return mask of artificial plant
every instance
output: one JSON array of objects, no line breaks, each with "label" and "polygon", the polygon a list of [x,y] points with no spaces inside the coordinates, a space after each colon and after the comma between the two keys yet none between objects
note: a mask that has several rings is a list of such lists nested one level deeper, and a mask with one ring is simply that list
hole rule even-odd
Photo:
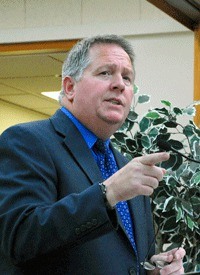
[{"label": "artificial plant", "polygon": [[[170,159],[158,165],[166,168],[167,172],[159,186],[155,191],[151,199],[154,216],[155,226],[159,228],[159,233],[157,236],[157,244],[159,251],[165,251],[174,247],[178,247],[183,246],[186,251],[186,255],[184,259],[184,264],[185,272],[200,270],[200,164],[190,161],[175,153],[170,152]],[[173,107],[170,101],[164,100],[161,101],[161,107],[151,109],[141,117],[136,111],[136,105],[150,102],[150,96],[146,95],[139,95],[138,87],[134,86],[135,98],[133,106],[128,117],[123,125],[114,135],[112,140],[117,148],[130,159],[139,156],[159,151],[158,145],[158,140],[163,140],[168,142],[172,147],[188,156],[200,161],[200,129],[193,123],[192,118],[195,114],[195,105],[200,104],[200,102],[195,102],[185,108]],[[179,121],[182,116],[188,118],[183,126]]]}]

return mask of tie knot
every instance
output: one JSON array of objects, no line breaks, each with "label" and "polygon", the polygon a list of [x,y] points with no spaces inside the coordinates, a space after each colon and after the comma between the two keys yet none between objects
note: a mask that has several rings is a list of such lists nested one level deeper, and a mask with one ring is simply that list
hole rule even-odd
[{"label": "tie knot", "polygon": [[94,146],[96,149],[98,151],[104,154],[105,154],[108,150],[106,143],[107,142],[105,142],[101,139],[97,139],[97,141],[96,141]]}]

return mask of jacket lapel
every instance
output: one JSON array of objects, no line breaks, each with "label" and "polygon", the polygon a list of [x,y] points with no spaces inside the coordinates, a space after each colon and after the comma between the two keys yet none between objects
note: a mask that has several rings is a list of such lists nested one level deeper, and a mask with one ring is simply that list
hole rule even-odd
[{"label": "jacket lapel", "polygon": [[[101,181],[103,180],[100,172],[98,166],[95,161],[91,151],[88,147],[83,138],[81,134],[76,127],[72,121],[60,110],[58,110],[50,119],[54,128],[56,132],[62,135],[66,148],[70,152],[74,159],[84,172],[92,183],[96,182]],[[85,161],[85,156],[87,156],[87,161]]]},{"label": "jacket lapel", "polygon": [[[98,166],[95,161],[91,151],[83,139],[80,133],[77,133],[76,137],[74,137],[74,133],[69,133],[72,135],[70,135],[64,139],[64,141],[69,150],[78,164],[82,169],[84,172],[88,177],[92,183],[96,182],[101,181],[103,180],[99,169]],[[87,156],[87,162],[85,157],[85,156]]]}]

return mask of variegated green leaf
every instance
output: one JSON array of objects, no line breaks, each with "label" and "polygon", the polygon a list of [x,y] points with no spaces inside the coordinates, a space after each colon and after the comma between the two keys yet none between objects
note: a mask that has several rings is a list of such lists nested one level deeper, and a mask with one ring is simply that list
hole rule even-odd
[{"label": "variegated green leaf", "polygon": [[151,141],[149,137],[147,136],[142,136],[141,141],[141,142],[143,146],[143,147],[147,149],[151,147]]},{"label": "variegated green leaf", "polygon": [[191,184],[194,185],[199,185],[200,188],[200,171],[196,172],[192,177],[191,180]]},{"label": "variegated green leaf", "polygon": [[150,124],[150,120],[148,118],[144,117],[143,117],[139,124],[140,130],[142,132],[144,132],[149,128]]},{"label": "variegated green leaf", "polygon": [[175,197],[171,196],[170,197],[166,199],[164,204],[163,211],[167,211],[167,208],[171,208],[174,207],[174,198]]},{"label": "variegated green leaf", "polygon": [[170,107],[171,106],[171,102],[170,101],[162,100],[161,99],[161,103],[162,103],[167,106]]},{"label": "variegated green leaf", "polygon": [[138,98],[138,103],[143,104],[144,103],[148,103],[150,100],[150,96],[148,95],[140,95]]},{"label": "variegated green leaf", "polygon": [[146,116],[147,118],[154,119],[158,119],[160,116],[158,112],[154,111],[151,111],[147,113]]}]

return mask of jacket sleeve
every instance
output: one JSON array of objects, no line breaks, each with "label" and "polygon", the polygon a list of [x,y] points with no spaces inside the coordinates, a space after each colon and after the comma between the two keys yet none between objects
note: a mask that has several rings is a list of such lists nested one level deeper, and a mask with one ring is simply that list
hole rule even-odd
[{"label": "jacket sleeve", "polygon": [[[113,230],[113,225],[118,223],[114,209],[110,217],[106,209],[101,192],[97,183],[89,186],[80,193],[71,193],[58,200],[58,191],[59,187],[58,171],[50,153],[45,144],[37,134],[22,126],[14,126],[3,133],[0,138],[0,246],[1,252],[12,260],[14,264],[22,263],[34,258],[41,254],[51,252],[63,246],[70,248],[97,237],[104,234],[109,231]],[[110,218],[112,216],[113,223]]]}]

